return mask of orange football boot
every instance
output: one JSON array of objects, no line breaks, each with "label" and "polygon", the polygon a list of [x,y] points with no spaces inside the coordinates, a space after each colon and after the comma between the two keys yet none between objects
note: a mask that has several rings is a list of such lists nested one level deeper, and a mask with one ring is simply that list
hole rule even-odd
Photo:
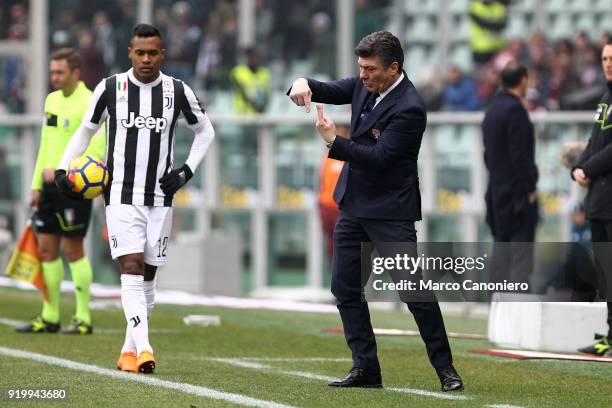
[{"label": "orange football boot", "polygon": [[139,372],[150,374],[155,370],[156,364],[152,351],[145,350],[140,353],[137,360],[137,367]]},{"label": "orange football boot", "polygon": [[136,354],[133,352],[122,352],[117,362],[117,367],[119,370],[131,372],[138,372],[138,368]]}]

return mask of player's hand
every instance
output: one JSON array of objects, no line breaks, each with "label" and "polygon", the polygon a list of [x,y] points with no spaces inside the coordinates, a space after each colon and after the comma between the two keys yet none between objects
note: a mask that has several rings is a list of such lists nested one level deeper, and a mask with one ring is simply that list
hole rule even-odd
[{"label": "player's hand", "polygon": [[70,180],[67,175],[66,171],[63,169],[56,169],[55,172],[55,183],[61,193],[72,199],[83,199],[82,195],[79,194],[73,191],[74,184]]},{"label": "player's hand", "polygon": [[32,189],[30,198],[29,207],[32,208],[38,209],[38,208],[40,201],[41,195],[41,191],[39,190],[33,190]]},{"label": "player's hand", "polygon": [[322,137],[326,143],[332,142],[336,137],[336,127],[333,121],[328,117],[324,115],[323,110],[323,104],[317,104],[317,115],[316,128],[318,132]]},{"label": "player's hand", "polygon": [[292,86],[289,96],[294,103],[298,106],[305,106],[306,112],[309,113],[311,109],[311,104],[312,92],[308,85],[308,81],[304,78],[300,78],[295,80]]},{"label": "player's hand", "polygon": [[160,186],[165,195],[169,196],[173,195],[188,181],[192,178],[193,174],[190,168],[185,163],[181,168],[175,169],[170,172],[159,179]]}]

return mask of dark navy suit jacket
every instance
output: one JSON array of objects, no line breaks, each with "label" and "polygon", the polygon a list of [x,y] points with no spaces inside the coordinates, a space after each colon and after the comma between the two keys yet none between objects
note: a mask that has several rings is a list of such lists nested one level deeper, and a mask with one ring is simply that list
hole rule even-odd
[{"label": "dark navy suit jacket", "polygon": [[538,178],[538,171],[535,161],[535,146],[534,127],[525,108],[518,97],[505,90],[501,90],[490,104],[485,115],[482,125],[485,163],[489,173],[489,181],[485,199],[487,206],[487,221],[495,238],[511,236],[521,225],[519,221],[522,215],[531,210],[536,212],[535,216],[528,218],[537,223],[537,206],[528,204],[528,194],[535,191]]},{"label": "dark navy suit jacket", "polygon": [[373,219],[407,220],[416,221],[421,219],[421,202],[418,179],[417,161],[426,121],[425,105],[415,88],[404,72],[404,78],[392,91],[383,98],[365,120],[357,125],[364,104],[371,94],[357,77],[327,82],[321,82],[308,78],[313,102],[341,105],[350,103],[352,107],[350,138],[337,137],[329,153],[330,158],[345,161],[333,197],[342,210],[352,216]]}]

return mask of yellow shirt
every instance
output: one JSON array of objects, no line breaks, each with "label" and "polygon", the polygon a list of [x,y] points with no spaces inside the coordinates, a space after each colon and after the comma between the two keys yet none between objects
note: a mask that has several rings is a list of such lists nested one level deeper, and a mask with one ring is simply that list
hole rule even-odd
[{"label": "yellow shirt", "polygon": [[[41,190],[43,182],[42,173],[44,169],[56,169],[61,159],[68,142],[79,126],[87,109],[93,93],[80,80],[75,90],[68,98],[60,90],[50,93],[47,97],[44,104],[45,118],[41,132],[41,140],[31,186],[32,190]],[[85,153],[99,160],[105,160],[106,139],[103,127],[92,139]]]}]

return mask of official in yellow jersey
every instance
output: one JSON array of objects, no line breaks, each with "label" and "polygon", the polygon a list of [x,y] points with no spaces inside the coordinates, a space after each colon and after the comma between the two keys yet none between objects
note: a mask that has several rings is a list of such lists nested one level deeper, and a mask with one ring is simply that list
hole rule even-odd
[{"label": "official in yellow jersey", "polygon": [[[21,332],[41,332],[73,334],[91,334],[93,330],[89,310],[90,288],[93,275],[90,263],[84,252],[83,243],[89,224],[92,208],[92,200],[75,200],[67,197],[59,192],[54,182],[54,171],[61,159],[68,142],[79,125],[86,111],[93,93],[79,80],[81,63],[80,55],[72,48],[62,48],[52,53],[50,65],[50,79],[55,91],[49,94],[45,101],[45,119],[42,127],[40,144],[31,187],[30,206],[37,210],[35,224],[38,235],[44,280],[48,293],[48,301],[44,301],[41,314],[37,316],[27,325],[16,329]],[[76,312],[68,328],[60,330],[60,285],[64,275],[64,266],[59,252],[61,242],[75,286],[76,304]],[[105,157],[105,135],[101,132],[92,139],[86,154],[101,160]]]}]

